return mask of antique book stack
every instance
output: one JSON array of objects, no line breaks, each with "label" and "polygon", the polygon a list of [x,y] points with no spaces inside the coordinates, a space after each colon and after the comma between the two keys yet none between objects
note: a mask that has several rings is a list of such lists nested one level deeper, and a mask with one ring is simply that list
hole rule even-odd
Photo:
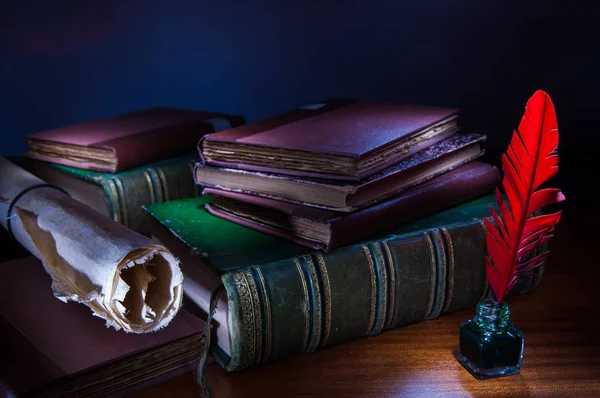
[{"label": "antique book stack", "polygon": [[458,109],[367,101],[343,100],[330,100],[263,120],[205,136],[198,146],[201,158],[195,169],[195,179],[212,198],[206,209],[213,215],[317,249],[328,251],[386,231],[402,223],[463,202],[490,191],[497,182],[498,172],[493,167],[472,161],[484,154],[481,145],[486,136],[459,132]]},{"label": "antique book stack", "polygon": [[[499,174],[496,168],[475,160],[483,154],[484,136],[459,131],[457,109],[350,100],[330,100],[203,137],[198,146],[201,158],[195,168],[194,177],[205,196],[144,206],[151,218],[151,234],[177,255],[182,263],[184,295],[206,313],[214,312],[216,341],[211,342],[212,352],[221,365],[232,371],[391,329],[474,305],[487,293],[485,273],[485,226],[482,219],[488,216]],[[537,286],[541,273],[516,286],[512,293],[523,293]],[[211,307],[211,295],[217,294],[216,308]]]},{"label": "antique book stack", "polygon": [[0,158],[0,224],[7,236],[6,243],[19,244],[33,256],[2,264],[0,270],[0,396],[116,396],[144,384],[152,383],[195,368],[203,346],[204,321],[181,310],[183,295],[181,264],[164,245],[149,239],[148,219],[141,206],[168,200],[196,196],[198,191],[193,179],[193,165],[197,159],[196,144],[203,135],[244,123],[241,116],[192,110],[158,107],[28,135],[29,151],[26,157]]},{"label": "antique book stack", "polygon": [[199,138],[206,134],[241,125],[246,121],[242,116],[177,108],[156,107],[63,127],[28,135],[29,150],[27,156],[35,160],[22,165],[46,182],[62,188],[72,196],[116,221],[144,235],[149,235],[148,221],[142,209],[142,205],[195,196],[199,193],[191,178],[193,165],[198,159],[196,145]]}]

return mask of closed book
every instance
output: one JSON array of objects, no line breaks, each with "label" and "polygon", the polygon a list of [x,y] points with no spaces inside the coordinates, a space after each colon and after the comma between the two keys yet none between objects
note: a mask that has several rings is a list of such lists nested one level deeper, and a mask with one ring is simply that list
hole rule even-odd
[{"label": "closed book", "polygon": [[500,175],[498,169],[482,162],[474,161],[419,185],[383,202],[352,213],[335,212],[238,193],[207,188],[203,192],[212,196],[212,200],[206,206],[209,213],[252,229],[290,240],[294,242],[314,249],[328,251],[389,231],[404,223],[409,222],[492,192],[499,182]]},{"label": "closed book", "polygon": [[333,99],[325,101],[203,137],[198,144],[203,163],[220,167],[303,176],[358,181],[376,173],[425,148],[448,137],[458,130],[458,109],[451,108],[349,99]]},{"label": "closed book", "polygon": [[44,181],[62,188],[74,198],[88,205],[103,214],[139,233],[148,236],[150,232],[148,219],[142,208],[144,205],[196,196],[199,191],[193,180],[193,167],[197,160],[197,153],[168,159],[116,173],[99,172],[34,160],[20,162],[24,167]]},{"label": "closed book", "polygon": [[184,310],[180,311],[168,326],[154,333],[142,334],[130,334],[107,327],[103,319],[91,316],[89,309],[76,303],[64,303],[53,296],[50,277],[46,274],[40,261],[32,256],[0,264],[0,356],[0,396],[35,397],[94,397],[123,396],[192,369],[199,357],[203,341],[204,321]]},{"label": "closed book", "polygon": [[198,163],[194,169],[195,182],[204,187],[258,196],[271,199],[342,212],[351,212],[378,203],[403,191],[446,172],[450,171],[483,155],[482,144],[486,137],[482,135],[468,133],[457,133],[449,138],[431,146],[403,160],[391,167],[360,181],[345,181],[294,176],[208,166]]},{"label": "closed book", "polygon": [[[203,208],[209,198],[202,197],[145,206],[153,220],[153,234],[180,258],[184,276],[184,294],[188,300],[208,312],[211,293],[224,283],[226,293],[220,296],[214,313],[216,339],[212,340],[212,351],[219,363],[231,372],[299,353],[307,353],[320,348],[436,317],[445,313],[474,306],[487,292],[484,257],[486,253],[484,217],[489,217],[489,206],[495,206],[494,195],[488,195],[405,226],[376,239],[322,253],[212,216]],[[519,281],[511,293],[524,293],[534,288],[540,280],[541,272]]]},{"label": "closed book", "polygon": [[110,117],[67,126],[27,135],[29,150],[26,155],[41,160],[84,169],[115,173],[148,163],[190,152],[196,145],[200,137],[227,128],[238,126],[245,122],[244,117],[220,113],[185,109],[160,107],[146,109]]}]

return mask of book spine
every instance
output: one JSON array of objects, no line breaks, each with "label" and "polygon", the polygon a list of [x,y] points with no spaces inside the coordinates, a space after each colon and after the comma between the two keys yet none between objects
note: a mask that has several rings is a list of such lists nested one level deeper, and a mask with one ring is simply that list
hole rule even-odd
[{"label": "book spine", "polygon": [[[315,253],[260,266],[254,266],[223,275],[223,281],[228,295],[232,324],[232,350],[230,358],[215,354],[220,363],[230,372],[298,353],[307,353],[320,348],[425,320],[436,319],[439,315],[473,306],[484,297],[488,289],[485,271],[485,227],[482,221],[476,221],[408,235],[397,236],[343,248],[327,254]],[[521,280],[511,292],[516,295],[529,291],[533,285],[530,280]]]},{"label": "book spine", "polygon": [[149,236],[150,232],[150,222],[142,207],[149,204],[181,199],[192,197],[198,195],[198,189],[193,179],[193,171],[195,160],[188,159],[158,167],[148,167],[138,171],[129,173],[124,173],[103,179],[99,182],[103,187],[108,200],[111,211],[111,216],[114,220],[139,233]]}]

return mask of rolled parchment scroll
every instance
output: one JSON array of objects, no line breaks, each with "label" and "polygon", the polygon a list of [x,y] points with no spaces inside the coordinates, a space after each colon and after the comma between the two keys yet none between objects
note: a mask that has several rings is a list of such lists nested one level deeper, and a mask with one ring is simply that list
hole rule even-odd
[{"label": "rolled parchment scroll", "polygon": [[0,222],[24,247],[41,260],[47,273],[51,276],[54,295],[63,301],[70,300],[85,304],[92,309],[94,314],[106,320],[107,325],[126,332],[143,333],[157,330],[167,325],[181,307],[183,278],[178,261],[165,247],[129,229],[70,197],[59,189],[51,186],[4,158],[0,157]]}]

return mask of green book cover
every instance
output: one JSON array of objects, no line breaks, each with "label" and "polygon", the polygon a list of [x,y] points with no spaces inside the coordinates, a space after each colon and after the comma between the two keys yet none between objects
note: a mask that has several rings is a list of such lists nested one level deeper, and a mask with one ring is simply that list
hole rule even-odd
[{"label": "green book cover", "polygon": [[[186,267],[208,267],[218,275],[226,290],[230,323],[230,346],[226,351],[221,344],[213,344],[213,353],[219,362],[230,371],[241,369],[294,354],[310,352],[318,348],[428,319],[433,319],[444,313],[474,306],[487,292],[484,258],[486,252],[484,218],[489,216],[489,206],[494,204],[494,195],[489,195],[401,227],[391,233],[324,254],[238,225],[208,214],[204,208],[207,196],[144,206],[154,221],[152,227],[153,233],[177,255],[181,254]],[[512,294],[527,292],[534,288],[540,277],[539,273],[515,286]],[[170,243],[166,234],[175,238]]]},{"label": "green book cover", "polygon": [[32,172],[47,182],[58,186],[66,190],[72,197],[85,203],[118,222],[144,235],[149,235],[149,221],[141,206],[197,196],[199,191],[193,179],[193,168],[198,159],[197,153],[167,159],[118,173],[99,172],[39,161],[32,161],[30,166]]}]

